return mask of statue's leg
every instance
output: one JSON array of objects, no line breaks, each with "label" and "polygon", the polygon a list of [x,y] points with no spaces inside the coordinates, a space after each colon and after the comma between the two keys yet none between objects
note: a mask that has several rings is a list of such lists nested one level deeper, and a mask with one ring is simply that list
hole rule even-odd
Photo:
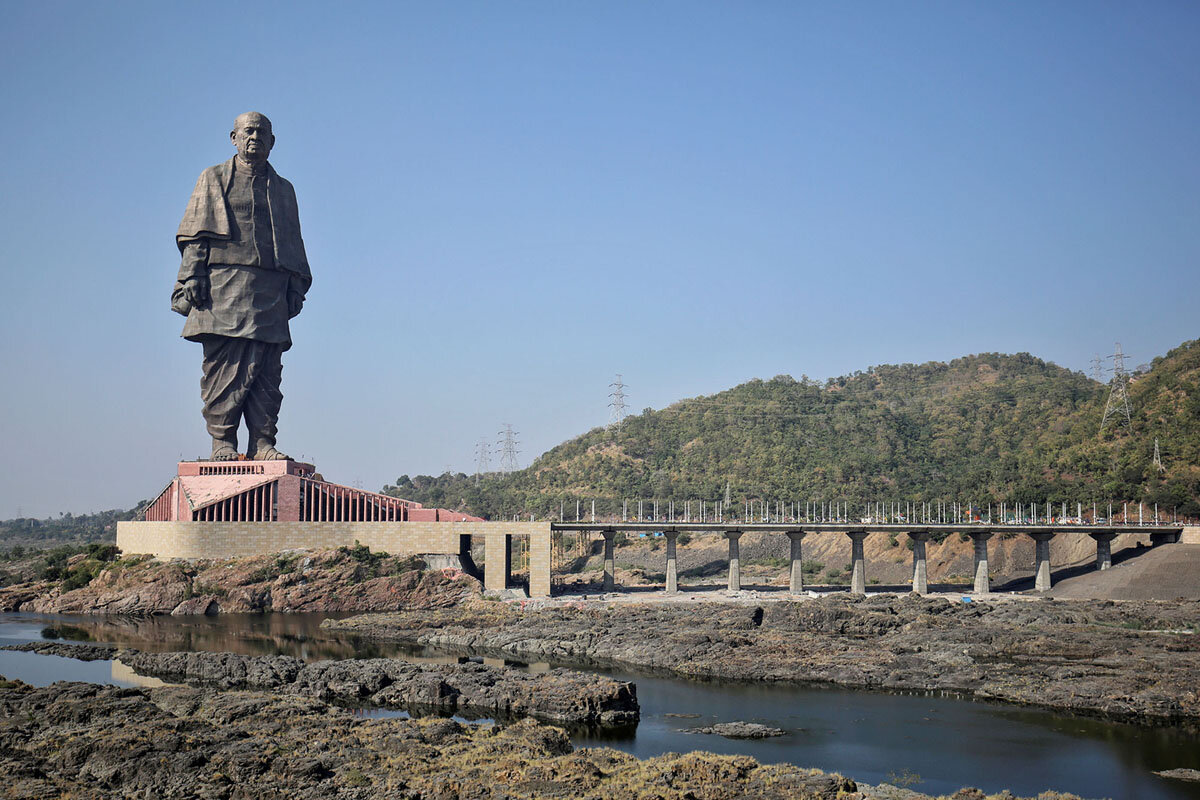
[{"label": "statue's leg", "polygon": [[282,368],[281,360],[282,350],[280,345],[254,341],[255,353],[253,360],[253,378],[244,406],[244,413],[250,436],[250,442],[248,447],[249,457],[254,460],[286,460],[290,457],[276,449],[277,424],[283,397],[281,390]]},{"label": "statue's leg", "polygon": [[226,337],[214,336],[203,340],[204,357],[201,384],[201,394],[204,405],[203,413],[213,444],[212,459],[217,460],[232,460],[237,458],[237,430],[242,414],[242,405],[248,389],[249,368],[244,357],[248,340]]}]

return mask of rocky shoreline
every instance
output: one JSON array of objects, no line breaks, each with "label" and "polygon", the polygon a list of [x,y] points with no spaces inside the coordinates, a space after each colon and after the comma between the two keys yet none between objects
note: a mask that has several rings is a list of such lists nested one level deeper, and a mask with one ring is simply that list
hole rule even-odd
[{"label": "rocky shoreline", "polygon": [[[341,548],[332,550],[307,552],[297,551],[227,560],[187,562],[155,560],[147,556],[129,556],[106,562],[89,561],[83,553],[72,558],[64,568],[69,580],[38,578],[32,575],[10,586],[0,586],[0,611],[67,614],[184,615],[213,615],[222,613],[293,612],[361,612],[391,610],[398,608],[445,608],[480,597],[483,588],[478,580],[457,570],[428,570],[420,559],[395,557],[361,548]],[[72,588],[70,578],[78,573],[86,584]]]},{"label": "rocky shoreline", "polygon": [[[83,683],[60,683],[40,688],[0,678],[0,773],[5,774],[4,796],[88,800],[130,797],[293,800],[393,798],[525,798],[719,800],[731,797],[768,800],[929,800],[929,796],[888,786],[868,787],[841,776],[784,764],[764,765],[748,757],[704,753],[668,754],[643,760],[608,748],[575,749],[564,731],[529,719],[510,724],[465,725],[449,719],[365,719],[317,699],[286,694],[171,686],[153,689],[127,689]],[[954,800],[986,800],[988,796],[973,788],[953,794]],[[1079,800],[1073,795],[1046,792],[1039,800]],[[1018,800],[1006,791],[990,799]]]},{"label": "rocky shoreline", "polygon": [[468,653],[543,660],[564,664],[632,667],[691,678],[834,684],[854,688],[947,693],[1152,725],[1200,725],[1200,601],[1136,602],[1035,600],[967,603],[914,595],[836,596],[757,604],[551,604],[540,608],[488,603],[432,611],[371,614],[324,622],[322,627],[359,636]]},{"label": "rocky shoreline", "polygon": [[0,648],[86,660],[117,659],[140,675],[171,681],[230,690],[266,690],[346,705],[517,718],[529,716],[548,721],[574,725],[622,726],[636,724],[640,715],[634,684],[597,675],[560,669],[537,673],[473,663],[429,664],[382,658],[321,661],[309,664],[290,656],[249,656],[224,652],[183,652],[149,653],[136,650],[47,642],[35,642]]}]

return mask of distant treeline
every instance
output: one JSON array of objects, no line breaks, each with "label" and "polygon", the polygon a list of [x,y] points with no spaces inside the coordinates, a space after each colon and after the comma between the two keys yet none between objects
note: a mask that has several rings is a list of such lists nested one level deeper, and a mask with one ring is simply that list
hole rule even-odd
[{"label": "distant treeline", "polygon": [[[384,492],[430,505],[464,510],[494,519],[520,514],[573,519],[577,499],[587,515],[593,498],[610,514],[626,499],[676,499],[676,512],[684,499],[725,500],[740,510],[747,499],[862,503],[882,501],[1037,504],[1131,502],[1158,503],[1161,513],[1200,516],[1200,342],[1181,344],[1129,379],[1132,421],[1112,420],[1100,431],[1109,385],[1029,355],[980,354],[949,361],[877,367],[820,383],[786,376],[752,381],[712,396],[695,398],[626,418],[620,427],[597,428],[549,450],[526,469],[507,474],[402,476]],[[1159,439],[1160,463],[1154,461],[1154,439]]]},{"label": "distant treeline", "polygon": [[110,510],[84,515],[63,514],[45,519],[21,518],[0,521],[0,549],[10,549],[19,546],[25,549],[37,549],[70,543],[115,542],[116,522],[132,519],[136,510]]}]

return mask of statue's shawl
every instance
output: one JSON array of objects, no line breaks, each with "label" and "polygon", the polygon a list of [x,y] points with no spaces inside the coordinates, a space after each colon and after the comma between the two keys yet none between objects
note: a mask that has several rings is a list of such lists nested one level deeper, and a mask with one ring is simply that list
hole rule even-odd
[{"label": "statue's shawl", "polygon": [[[226,198],[233,176],[234,166],[232,158],[227,162],[205,169],[198,179],[177,232],[177,244],[181,252],[189,241],[200,239],[232,240],[231,214]],[[311,281],[311,275],[302,238],[294,189],[288,181],[277,174],[268,162],[267,167],[267,195],[274,242],[274,258],[277,268],[299,275]]]}]

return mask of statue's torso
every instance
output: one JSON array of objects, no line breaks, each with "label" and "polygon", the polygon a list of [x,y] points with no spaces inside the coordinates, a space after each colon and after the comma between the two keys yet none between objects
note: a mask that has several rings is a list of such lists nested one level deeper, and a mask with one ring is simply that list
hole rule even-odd
[{"label": "statue's torso", "polygon": [[209,240],[208,247],[211,304],[208,308],[191,310],[182,335],[190,339],[214,335],[252,339],[290,346],[290,337],[287,295],[290,274],[275,268],[274,243],[267,187],[268,178],[265,168],[257,175],[235,167],[226,195],[232,238],[228,240]]}]

